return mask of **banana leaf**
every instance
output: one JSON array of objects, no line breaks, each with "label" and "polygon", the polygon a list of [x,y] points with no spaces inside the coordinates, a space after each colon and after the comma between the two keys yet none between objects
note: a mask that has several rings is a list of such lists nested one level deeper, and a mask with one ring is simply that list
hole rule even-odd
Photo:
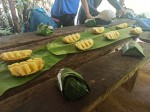
[{"label": "banana leaf", "polygon": [[[80,35],[81,35],[81,39],[79,40],[92,38],[94,42],[94,44],[89,50],[100,48],[113,43],[120,40],[131,37],[130,32],[130,31],[132,28],[133,27],[129,27],[124,29],[117,30],[120,34],[120,38],[119,38],[115,40],[108,40],[103,37],[103,34],[109,31],[115,30],[115,28],[113,27],[109,28],[105,28],[105,32],[102,34],[96,35],[92,34],[90,30],[84,31],[86,32],[81,32]],[[59,37],[59,38],[52,42],[47,44],[47,49],[52,53],[56,55],[59,55],[72,53],[83,52],[83,51],[77,49],[74,45],[75,44],[67,44],[62,41],[62,38],[64,37]]]},{"label": "banana leaf", "polygon": [[0,72],[8,70],[7,67],[8,64],[3,61],[0,61]]},{"label": "banana leaf", "polygon": [[65,57],[65,55],[58,56],[54,55],[47,50],[46,46],[44,46],[39,49],[33,52],[33,54],[30,58],[40,57],[44,60],[45,64],[43,69],[39,72],[25,77],[16,77],[12,76],[10,72],[8,71],[7,66],[9,64],[2,61],[0,63],[0,95],[1,95],[7,90],[11,88],[19,86],[26,83],[27,82],[33,79],[38,76],[41,72],[49,69],[54,65]]},{"label": "banana leaf", "polygon": [[144,57],[145,56],[143,50],[143,49],[140,45],[140,44],[135,41],[133,41],[126,43],[122,48],[122,54],[126,56],[140,57]]},{"label": "banana leaf", "polygon": [[69,100],[76,100],[80,98],[89,94],[90,90],[90,89],[87,83],[83,77],[78,73],[71,69],[67,68],[64,68],[60,70],[57,76],[58,80],[59,87],[64,96]]}]

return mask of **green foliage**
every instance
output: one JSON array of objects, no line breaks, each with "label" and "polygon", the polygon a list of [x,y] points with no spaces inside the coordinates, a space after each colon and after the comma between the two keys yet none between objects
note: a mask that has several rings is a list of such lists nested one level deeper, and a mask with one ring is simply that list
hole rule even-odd
[{"label": "green foliage", "polygon": [[16,7],[18,11],[18,12],[22,14],[22,12],[24,9],[24,1],[22,0],[16,0]]},{"label": "green foliage", "polygon": [[[51,0],[13,0],[15,1],[14,3],[16,10],[18,19],[17,23],[20,23],[17,25],[21,26],[28,21],[27,20],[26,17],[27,19],[28,15],[26,15],[28,10],[31,9],[32,9],[38,6],[39,7],[46,9],[47,9],[47,12],[51,12],[49,10],[52,4]],[[8,9],[7,11],[4,11],[2,3],[0,1],[0,36],[3,35],[12,34],[10,28],[7,27],[10,26],[10,19],[12,19],[11,17],[9,20],[9,18],[10,16],[8,15],[14,15],[12,14],[11,13],[7,0],[4,7],[6,7],[7,5]],[[14,31],[13,26],[10,27],[12,27],[12,31]],[[11,25],[15,22],[13,21]],[[1,7],[2,5],[2,9]],[[8,19],[9,21],[8,23]]]},{"label": "green foliage", "polygon": [[138,15],[140,18],[147,18],[145,14],[143,13]]},{"label": "green foliage", "polygon": [[3,36],[12,34],[11,29],[13,28],[9,27],[4,28],[6,29],[0,28],[0,36]]},{"label": "green foliage", "polygon": [[7,26],[9,26],[9,24],[7,20],[7,15],[9,14],[5,13],[2,13],[2,15],[0,15],[0,27],[5,28]]}]

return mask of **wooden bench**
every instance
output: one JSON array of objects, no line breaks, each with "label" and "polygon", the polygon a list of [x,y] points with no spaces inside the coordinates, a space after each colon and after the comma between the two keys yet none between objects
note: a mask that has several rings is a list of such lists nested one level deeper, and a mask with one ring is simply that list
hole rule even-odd
[{"label": "wooden bench", "polygon": [[[121,41],[120,41],[105,47],[98,49],[90,51],[74,54],[69,55],[63,60],[58,63],[49,70],[44,72],[36,78],[32,80],[27,83],[15,88],[10,89],[3,94],[0,98],[0,111],[5,112],[50,112],[90,112],[114,90],[119,86],[120,86],[131,78],[136,72],[139,69],[150,60],[150,48],[148,43],[143,43],[142,45],[144,49],[145,55],[146,53],[146,58],[142,59],[124,56],[122,56],[121,51],[117,51],[112,53],[110,53],[131,39],[126,39]],[[59,70],[64,67],[68,67],[82,74],[90,86],[91,90],[89,95],[79,100],[71,102],[66,100],[60,92],[57,86],[56,81],[56,76]],[[36,49],[40,46],[54,39],[53,37],[43,37],[45,38],[40,37],[36,40],[30,41],[23,39],[27,36],[22,36],[19,42],[21,44],[16,44],[15,40],[10,44],[5,45],[0,47],[5,51],[9,50],[10,46],[14,48],[10,49],[12,50],[28,48],[32,47],[32,49]],[[76,30],[80,31],[80,28],[85,31],[86,27],[76,27],[77,28],[71,27],[77,29],[73,31],[76,32]],[[34,35],[36,37],[33,32],[28,35]],[[63,30],[72,29],[70,27]],[[37,40],[40,38],[43,40]],[[6,42],[2,41],[0,42]],[[27,35],[29,34],[24,34]]]}]

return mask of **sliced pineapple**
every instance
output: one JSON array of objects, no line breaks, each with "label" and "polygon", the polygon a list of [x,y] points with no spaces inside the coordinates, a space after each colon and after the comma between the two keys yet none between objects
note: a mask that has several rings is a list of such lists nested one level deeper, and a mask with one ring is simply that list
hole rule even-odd
[{"label": "sliced pineapple", "polygon": [[73,43],[79,40],[80,38],[80,34],[78,33],[70,35],[69,35],[63,38],[62,40],[67,43]]},{"label": "sliced pineapple", "polygon": [[32,50],[17,50],[19,51],[5,52],[0,55],[0,58],[5,61],[15,61],[23,59],[28,57],[32,54]]},{"label": "sliced pineapple", "polygon": [[121,23],[123,24],[116,25],[117,30],[118,29],[122,29],[128,27],[128,23]]},{"label": "sliced pineapple", "polygon": [[119,38],[120,35],[118,31],[111,31],[106,33],[105,32],[104,37],[110,40],[113,40]]},{"label": "sliced pineapple", "polygon": [[142,33],[143,32],[141,27],[136,27],[134,28],[129,32],[134,35],[138,35]]},{"label": "sliced pineapple", "polygon": [[95,42],[91,39],[85,39],[87,40],[82,40],[75,43],[75,45],[78,49],[82,50],[86,50],[90,48],[91,48],[94,43]]},{"label": "sliced pineapple", "polygon": [[29,60],[18,63],[13,63],[15,64],[8,65],[8,69],[9,69],[13,76],[26,76],[37,72],[42,69],[44,65],[44,60],[43,62],[42,58],[35,58],[33,59],[29,59]]},{"label": "sliced pineapple", "polygon": [[92,33],[97,34],[103,33],[105,29],[104,27],[93,27],[91,30]]}]

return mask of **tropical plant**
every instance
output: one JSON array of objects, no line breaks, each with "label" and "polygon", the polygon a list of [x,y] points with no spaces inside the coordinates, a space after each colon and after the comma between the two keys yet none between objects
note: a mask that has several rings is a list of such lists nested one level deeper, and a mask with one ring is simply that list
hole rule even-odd
[{"label": "tropical plant", "polygon": [[50,12],[50,10],[52,5],[52,1],[50,0],[0,0],[0,33],[1,31],[0,35],[4,35],[11,34],[11,32],[16,33],[20,33],[21,31],[22,25],[26,24],[28,20],[27,16],[28,18],[28,11],[29,9],[37,7],[37,6],[40,7],[44,9],[48,12]]},{"label": "tropical plant", "polygon": [[6,27],[5,29],[1,28],[0,29],[0,36],[3,36],[12,34],[11,30],[13,29],[10,27]]}]

